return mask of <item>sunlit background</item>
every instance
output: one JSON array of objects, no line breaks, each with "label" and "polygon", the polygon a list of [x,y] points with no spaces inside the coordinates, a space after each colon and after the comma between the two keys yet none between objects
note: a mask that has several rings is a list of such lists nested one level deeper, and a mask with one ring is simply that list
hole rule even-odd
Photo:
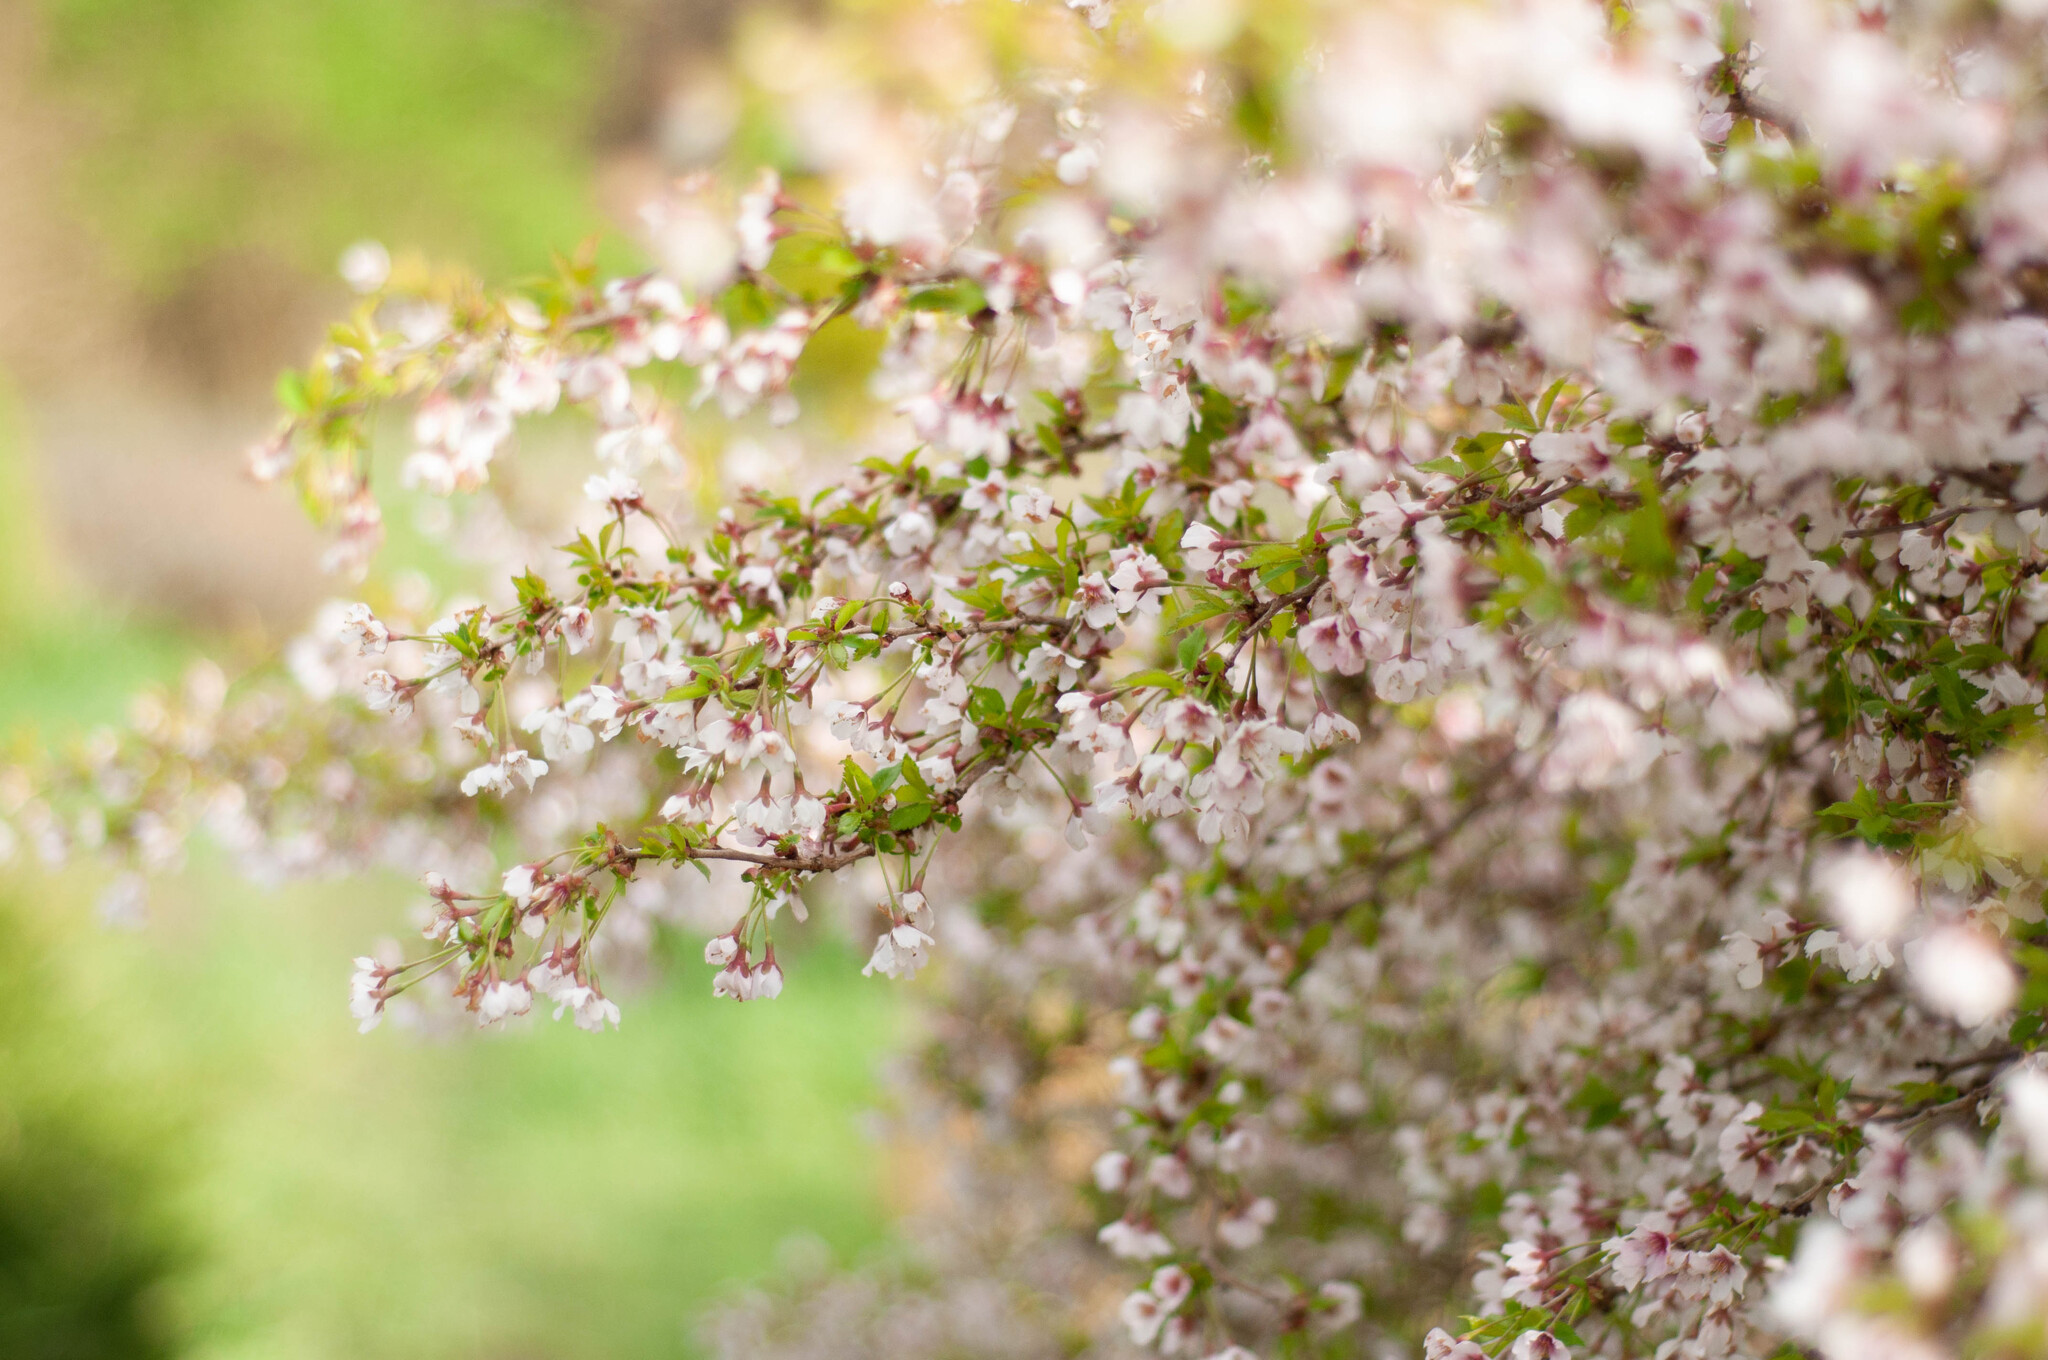
[{"label": "sunlit background", "polygon": [[[199,852],[187,872],[154,886],[144,929],[110,930],[95,909],[106,875],[13,861],[0,889],[0,1356],[33,1360],[155,1356],[302,1359],[687,1356],[703,1303],[748,1280],[857,1257],[882,1242],[886,1150],[868,1129],[878,1067],[901,1016],[854,965],[818,967],[776,1007],[714,1008],[699,968],[644,982],[619,1033],[598,1038],[546,1024],[471,1039],[354,1031],[344,1003],[350,956],[380,934],[401,933],[417,889],[399,879],[266,888],[245,883]],[[239,452],[271,422],[271,384],[346,303],[333,263],[349,242],[369,237],[514,278],[595,234],[611,263],[631,263],[633,208],[664,176],[716,152],[738,126],[719,74],[735,29],[766,21],[707,0],[18,0],[0,7],[0,727],[11,742],[79,742],[202,654],[256,665],[339,588],[318,572],[319,540],[283,494],[243,480]],[[418,571],[447,569],[399,528],[392,551]],[[658,950],[684,966],[697,945],[681,940]]]}]

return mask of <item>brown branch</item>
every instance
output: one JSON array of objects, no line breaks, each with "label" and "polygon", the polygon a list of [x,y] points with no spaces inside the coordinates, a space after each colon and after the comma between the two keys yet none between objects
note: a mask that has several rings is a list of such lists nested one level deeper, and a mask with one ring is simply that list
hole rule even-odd
[{"label": "brown branch", "polygon": [[1328,582],[1326,577],[1317,577],[1308,584],[1273,600],[1261,611],[1255,615],[1222,669],[1227,673],[1246,648],[1285,608],[1306,603]]},{"label": "brown branch", "polygon": [[1864,538],[1943,526],[1958,518],[1975,513],[1999,513],[2014,514],[2048,507],[2048,496],[2028,501],[1997,504],[1972,504],[1954,507],[1914,521],[1881,526],[1860,526],[1843,531],[1842,538]]}]

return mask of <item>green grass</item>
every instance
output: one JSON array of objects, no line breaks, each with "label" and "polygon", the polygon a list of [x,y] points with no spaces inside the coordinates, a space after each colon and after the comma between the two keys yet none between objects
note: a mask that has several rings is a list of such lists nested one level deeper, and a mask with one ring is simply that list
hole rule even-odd
[{"label": "green grass", "polygon": [[0,926],[10,943],[0,965],[0,1183],[0,1354],[18,1360],[169,1360],[172,1336],[160,1283],[181,1261],[179,1235],[164,1199],[164,1139],[172,1127],[154,1116],[164,1107],[90,1059],[107,1038],[59,979],[52,936],[66,921],[48,902],[20,893],[16,878],[0,901]]},{"label": "green grass", "polygon": [[87,1059],[139,1090],[165,1092],[181,1115],[179,1208],[203,1253],[172,1291],[199,1357],[328,1360],[533,1355],[566,1359],[682,1355],[697,1308],[733,1280],[769,1271],[779,1244],[793,1234],[816,1234],[844,1258],[876,1241],[881,1221],[871,1147],[856,1127],[893,1022],[885,993],[859,976],[857,961],[830,950],[801,959],[799,983],[772,1007],[713,1004],[704,968],[679,962],[672,984],[622,995],[626,1014],[618,1032],[595,1037],[542,1017],[511,1033],[427,1038],[390,1027],[359,1037],[343,1006],[349,954],[391,923],[394,890],[355,883],[266,894],[205,870],[157,895],[152,929],[136,936],[73,935],[62,955],[98,1029],[123,1035],[114,1052]]},{"label": "green grass", "polygon": [[154,1182],[190,1250],[164,1301],[197,1357],[336,1360],[542,1355],[564,1359],[683,1355],[695,1310],[733,1280],[766,1272],[789,1235],[817,1235],[843,1258],[875,1242],[881,1220],[871,1148],[855,1126],[894,1020],[884,992],[859,976],[854,959],[829,949],[797,960],[798,983],[774,1007],[713,1004],[701,968],[678,963],[673,984],[627,993],[621,1029],[595,1037],[543,1018],[505,1034],[424,1036],[390,1027],[359,1037],[343,1006],[349,953],[391,922],[394,886],[353,883],[266,893],[205,867],[157,890],[149,931],[107,935],[90,922],[83,875],[34,885],[37,979],[25,980],[19,953],[7,963],[10,998],[29,987],[41,1010],[35,1025],[4,1024],[9,1097],[33,1087],[70,1127],[123,1141]]},{"label": "green grass", "polygon": [[59,739],[96,725],[123,721],[130,698],[144,682],[169,682],[198,651],[190,639],[168,625],[80,608],[70,626],[36,625],[0,619],[0,734],[28,730]]}]

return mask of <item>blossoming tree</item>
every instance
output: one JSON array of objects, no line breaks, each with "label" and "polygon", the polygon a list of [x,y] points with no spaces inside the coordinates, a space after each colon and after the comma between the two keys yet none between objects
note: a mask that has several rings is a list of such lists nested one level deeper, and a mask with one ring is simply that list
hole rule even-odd
[{"label": "blossoming tree", "polygon": [[[546,1004],[594,1031],[622,1019],[601,974],[678,893],[723,913],[703,953],[719,996],[765,1001],[792,985],[775,950],[816,906],[867,921],[871,973],[906,979],[938,959],[913,1106],[942,1119],[956,1175],[927,1213],[928,1260],[728,1311],[713,1334],[729,1354],[1270,1355],[2019,1357],[2048,1348],[2048,929],[2042,918],[2048,769],[2024,753],[2041,724],[2048,584],[2048,5],[1992,0],[1514,0],[1368,5],[980,1],[821,21],[758,90],[787,172],[688,181],[647,216],[661,270],[608,281],[574,261],[537,286],[497,292],[360,249],[345,264],[364,301],[284,389],[289,420],[251,459],[335,525],[337,567],[366,570],[382,533],[369,451],[381,411],[411,412],[405,484],[466,501],[504,568],[486,597],[338,607],[292,654],[298,685],[198,686],[148,708],[132,734],[9,785],[8,823],[52,858],[83,839],[153,868],[199,824],[265,871],[392,861],[428,873],[425,941],[407,958],[359,959],[351,1002],[364,1027],[423,996],[492,1023]],[[565,547],[496,507],[522,426],[566,409],[596,429],[585,512]],[[719,419],[791,422],[826,478],[806,491],[739,490],[709,515],[678,450],[712,437]],[[809,351],[830,339],[869,363],[870,414],[830,432],[799,410]]]}]

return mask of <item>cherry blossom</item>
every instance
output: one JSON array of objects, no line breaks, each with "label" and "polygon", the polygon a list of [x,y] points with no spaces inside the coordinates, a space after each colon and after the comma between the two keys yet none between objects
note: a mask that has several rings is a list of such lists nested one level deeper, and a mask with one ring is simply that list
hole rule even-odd
[{"label": "cherry blossom", "polygon": [[[655,921],[701,933],[714,996],[770,1000],[818,965],[788,947],[815,913],[870,947],[863,974],[906,984],[927,1021],[897,1095],[915,1128],[948,1130],[941,1200],[905,1227],[915,1268],[867,1267],[727,1307],[711,1326],[725,1356],[1420,1353],[1428,1360],[1993,1353],[2042,1326],[2048,763],[2039,755],[2048,615],[2048,143],[2039,6],[1497,2],[1433,6],[1013,5],[913,7],[970,79],[945,80],[848,16],[808,20],[816,89],[761,89],[762,146],[789,160],[691,179],[648,215],[654,271],[607,282],[573,261],[542,287],[489,291],[351,262],[359,308],[301,374],[251,467],[315,505],[360,586],[294,645],[279,672],[145,696],[130,731],[0,778],[0,847],[161,869],[202,833],[263,877],[388,865],[431,871],[414,951],[355,965],[348,1011],[506,1021],[542,1003],[601,1033]],[[381,576],[373,430],[386,410],[410,416],[399,482],[459,499],[490,559],[473,594],[438,596]],[[590,446],[545,535],[499,500],[524,421],[555,410]],[[866,330],[853,395],[804,411],[827,337]],[[778,487],[726,484],[699,447],[773,437]]]}]

